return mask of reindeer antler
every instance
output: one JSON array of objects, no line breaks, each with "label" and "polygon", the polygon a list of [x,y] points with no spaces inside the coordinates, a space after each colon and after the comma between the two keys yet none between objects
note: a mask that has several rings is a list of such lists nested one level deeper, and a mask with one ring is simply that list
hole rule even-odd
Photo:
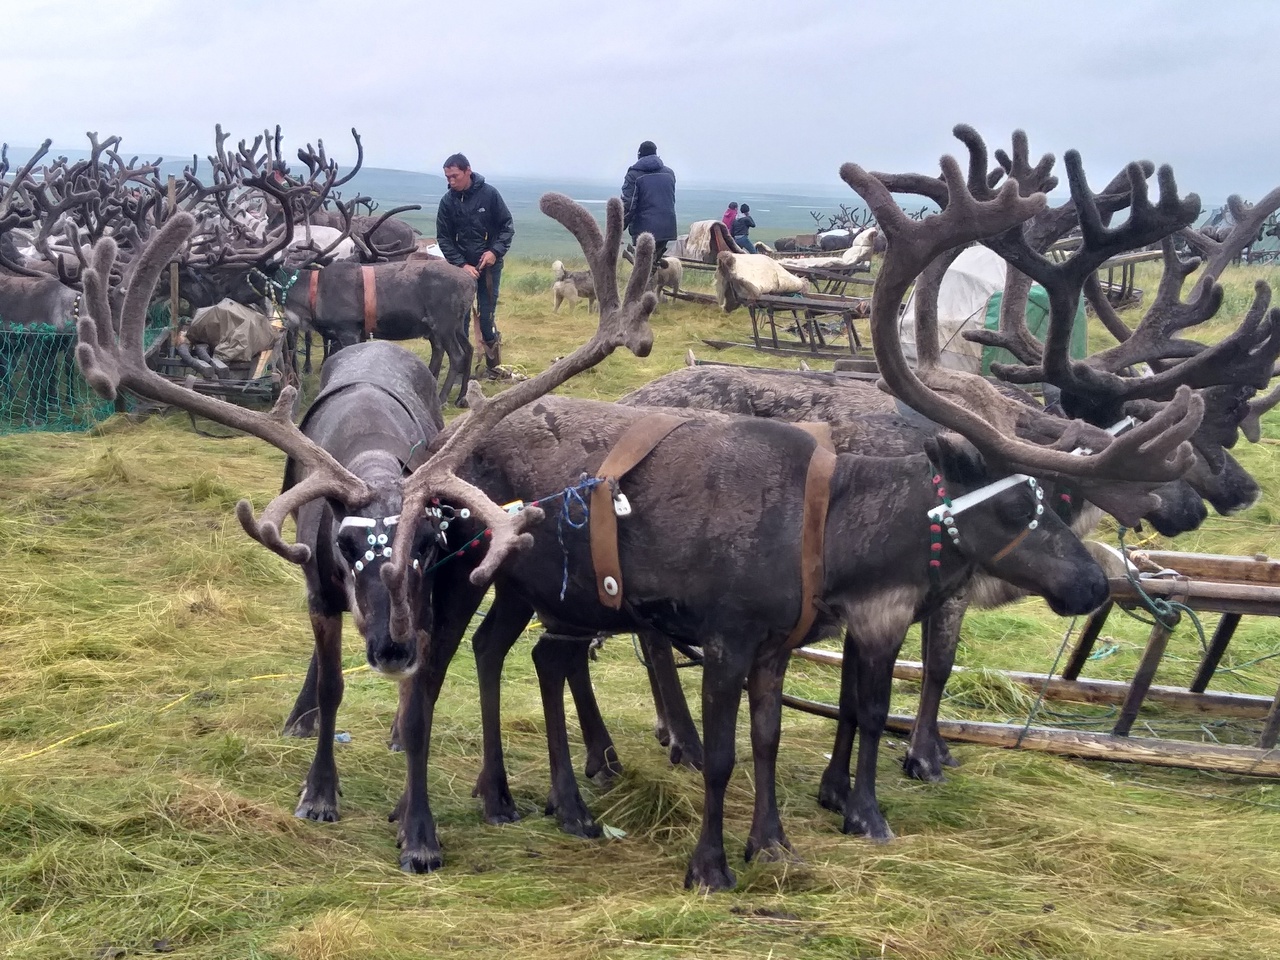
[{"label": "reindeer antler", "polygon": [[87,380],[98,394],[112,400],[120,389],[188,411],[266,440],[309,469],[306,479],[275,497],[256,521],[249,500],[237,503],[237,516],[249,536],[293,563],[305,563],[311,552],[304,544],[286,544],[279,533],[284,518],[307,502],[322,497],[332,497],[356,508],[372,498],[372,491],[293,424],[290,415],[296,390],[287,385],[270,412],[265,415],[173,384],[145,366],[143,336],[147,306],[161,272],[191,234],[196,222],[190,214],[181,211],[170,218],[144,249],[126,289],[118,320],[108,302],[106,281],[116,257],[116,244],[110,237],[98,241],[91,250],[91,267],[85,272],[87,308],[78,321],[76,359]]},{"label": "reindeer antler", "polygon": [[652,270],[655,246],[652,235],[642,233],[636,244],[635,263],[624,297],[618,297],[617,270],[622,231],[622,206],[619,199],[610,199],[606,213],[606,232],[603,237],[591,213],[566,196],[550,192],[541,198],[540,209],[572,232],[582,248],[593,276],[600,312],[598,328],[587,342],[535,377],[518,384],[487,400],[474,381],[467,395],[469,412],[436,437],[429,460],[404,481],[402,511],[391,558],[380,571],[393,599],[391,635],[404,640],[412,629],[406,586],[409,557],[416,528],[431,497],[467,507],[492,533],[487,555],[469,576],[474,585],[486,583],[511,553],[532,543],[528,529],[543,519],[542,510],[530,506],[513,516],[504,511],[479,489],[459,478],[458,471],[493,427],[512,412],[546,394],[575,375],[595,365],[621,346],[640,357],[649,355],[654,337],[647,320],[657,304],[656,295],[645,289]]},{"label": "reindeer antler", "polygon": [[[992,457],[1033,473],[1143,480],[1168,480],[1182,475],[1194,454],[1185,442],[1201,420],[1203,403],[1184,387],[1158,415],[1118,439],[1083,423],[1033,414],[1020,403],[1016,408],[982,379],[933,368],[922,370],[929,387],[909,369],[903,357],[897,329],[897,309],[909,285],[930,262],[945,250],[980,239],[1017,237],[1010,247],[1026,249],[1020,226],[1045,208],[1044,194],[1019,197],[1020,186],[1010,179],[997,190],[989,184],[985,147],[972,129],[961,125],[954,132],[971,150],[968,182],[953,157],[942,157],[942,180],[868,173],[855,164],[844,164],[840,175],[860,194],[875,214],[889,244],[872,300],[873,345],[882,376],[894,393],[919,412],[962,433]],[[901,212],[889,192],[906,184],[935,199],[943,211],[916,224]],[[1028,425],[1057,442],[1051,448],[1016,439],[1015,424]],[[1082,209],[1081,220],[1089,222],[1087,233],[1105,242],[1117,242],[1096,217]],[[1150,228],[1146,210],[1131,217],[1125,236]],[[1084,185],[1078,156],[1068,155],[1068,167],[1075,184]],[[1159,212],[1164,216],[1177,191],[1163,192]],[[965,407],[936,392],[942,388],[967,399]],[[1075,457],[1069,452],[1076,447],[1088,448],[1091,454]],[[1084,259],[1077,259],[1070,270],[1083,270]],[[1173,187],[1171,172],[1164,180]]]}]

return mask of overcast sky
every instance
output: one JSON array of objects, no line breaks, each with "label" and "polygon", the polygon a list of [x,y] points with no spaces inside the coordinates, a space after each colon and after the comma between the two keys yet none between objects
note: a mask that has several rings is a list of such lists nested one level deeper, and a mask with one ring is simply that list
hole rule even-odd
[{"label": "overcast sky", "polygon": [[839,186],[837,170],[847,160],[880,170],[936,172],[938,155],[958,149],[949,132],[957,121],[974,124],[994,148],[1022,126],[1036,153],[1080,149],[1092,182],[1098,187],[1131,158],[1172,164],[1182,189],[1216,200],[1234,191],[1253,199],[1280,183],[1276,49],[1280,4],[1266,0],[1068,0],[753,2],[745,0],[613,4],[596,0],[532,3],[497,0],[475,4],[390,0],[275,2],[156,0],[7,0],[4,15],[6,43],[0,141],[30,147],[51,136],[57,148],[82,148],[86,129],[124,136],[124,152],[171,157],[210,152],[216,122],[239,138],[280,122],[289,151],[319,136],[342,162],[355,157],[349,128],[361,131],[368,165],[438,172],[443,157],[460,150],[490,179],[520,175],[620,181],[641,140],[652,139],[682,183]]}]

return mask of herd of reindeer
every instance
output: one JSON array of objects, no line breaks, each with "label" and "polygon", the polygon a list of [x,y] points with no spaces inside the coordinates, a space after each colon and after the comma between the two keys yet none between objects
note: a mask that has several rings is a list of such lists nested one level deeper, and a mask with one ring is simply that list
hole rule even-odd
[{"label": "herd of reindeer", "polygon": [[[119,152],[120,138],[91,135],[88,157],[73,162],[62,156],[45,163],[49,140],[12,175],[7,148],[0,152],[0,380],[11,393],[16,369],[25,365],[30,409],[40,412],[58,406],[61,381],[67,402],[75,403],[71,367],[75,343],[75,320],[85,301],[89,253],[96,242],[110,236],[119,249],[110,288],[119,292],[142,250],[168,219],[182,211],[195,217],[198,227],[176,260],[182,298],[193,311],[228,298],[250,305],[273,299],[284,311],[291,349],[299,332],[306,332],[304,373],[310,371],[311,330],[322,336],[327,352],[372,336],[388,339],[426,338],[432,343],[432,374],[439,374],[445,355],[451,360],[444,393],[455,387],[464,397],[473,353],[468,332],[475,284],[463,271],[420,251],[415,229],[397,215],[420,206],[400,206],[375,216],[376,202],[362,195],[343,200],[340,189],[362,169],[364,148],[356,131],[357,163],[342,175],[320,141],[296,153],[306,174],[290,175],[282,157],[280,127],[229,150],[226,135],[219,126],[206,184],[197,157],[169,185],[161,175],[161,161],[125,160]],[[365,296],[376,297],[376,309],[365,310]]]},{"label": "herd of reindeer", "polygon": [[[643,357],[651,348],[653,238],[640,237],[630,278],[620,291],[621,203],[609,201],[603,235],[594,216],[564,195],[546,194],[540,208],[577,238],[594,280],[601,312],[592,338],[539,374],[487,399],[473,383],[466,413],[445,426],[438,368],[385,340],[408,334],[378,328],[370,340],[351,328],[361,281],[328,265],[310,282],[287,279],[328,256],[329,244],[287,249],[310,202],[341,182],[320,153],[299,153],[314,175],[306,184],[274,183],[256,146],[218,155],[212,187],[188,175],[175,206],[147,194],[110,212],[117,229],[70,236],[56,274],[23,278],[76,292],[76,360],[93,390],[109,398],[124,390],[255,435],[288,455],[282,491],[258,514],[243,500],[236,513],[249,536],[303,570],[316,646],[285,731],[317,739],[296,815],[324,822],[340,816],[334,737],[342,694],[342,614],[350,612],[371,668],[400,683],[395,738],[407,757],[406,789],[395,811],[402,869],[424,873],[444,863],[426,787],[433,714],[447,668],[489,589],[494,597],[472,637],[481,694],[484,755],[475,790],[489,823],[516,820],[499,735],[503,659],[535,615],[546,630],[531,649],[545,710],[551,781],[547,810],[569,834],[597,836],[602,832],[580,794],[566,731],[566,684],[582,724],[587,776],[607,779],[622,769],[589,680],[589,643],[603,634],[635,633],[643,646],[662,740],[674,761],[702,770],[705,792],[700,835],[687,867],[686,886],[723,891],[736,883],[724,850],[723,815],[742,689],[747,689],[756,799],[745,857],[784,858],[791,849],[775,800],[782,685],[791,649],[844,633],[838,733],[817,797],[843,819],[843,830],[883,842],[893,836],[875,797],[876,768],[896,657],[911,624],[922,622],[924,682],[905,772],[931,782],[955,762],[937,731],[937,714],[965,610],[1037,593],[1060,615],[1084,614],[1107,600],[1108,578],[1081,539],[1106,512],[1128,527],[1144,522],[1170,537],[1256,501],[1260,488],[1229,452],[1241,432],[1255,442],[1280,350],[1280,316],[1261,281],[1249,308],[1214,345],[1183,336],[1219,314],[1222,272],[1280,204],[1280,188],[1251,207],[1233,198],[1236,227],[1218,241],[1193,231],[1200,198],[1179,193],[1171,169],[1133,162],[1095,192],[1075,151],[1064,155],[1070,200],[1052,207],[1054,156],[1033,162],[1021,130],[992,160],[977,132],[956,126],[969,163],[943,156],[940,175],[875,173],[849,162],[839,172],[874,216],[888,244],[876,277],[869,325],[882,382],[706,365],[667,374],[613,403],[552,395],[550,391],[622,346]],[[294,423],[292,386],[264,413],[183,388],[147,367],[141,336],[157,280],[177,261],[188,291],[270,282],[316,329],[343,313],[314,404]],[[965,335],[1009,351],[1018,362],[993,366],[994,381],[940,365],[936,303],[945,269],[970,244],[984,244],[1010,264],[998,329]],[[1130,330],[1107,301],[1095,272],[1109,257],[1160,244],[1164,275],[1139,324]],[[395,303],[417,318],[456,367],[441,318],[473,296],[444,263],[386,260],[376,268],[432,273]],[[1069,356],[1069,334],[1083,295],[1118,343],[1081,361]],[[71,165],[64,193],[39,201],[22,174],[7,181],[0,216],[23,217],[17,194],[43,219],[77,202]],[[697,653],[702,663],[701,733],[676,678],[673,648]],[[1025,328],[1025,301],[1033,281],[1048,291],[1052,322],[1043,344]],[[908,366],[899,340],[898,308],[915,287],[918,363]],[[89,177],[150,178],[96,143]],[[264,226],[256,239],[227,225],[248,221],[229,205],[255,194]],[[926,199],[939,212],[914,220],[898,205],[903,195]],[[1052,244],[1075,231],[1081,242],[1065,261],[1047,256]],[[350,204],[336,201],[344,239],[358,236]],[[370,260],[385,251],[367,229],[355,245]],[[297,526],[293,543],[281,531],[288,516]],[[1043,400],[1018,385],[1045,384]]]}]

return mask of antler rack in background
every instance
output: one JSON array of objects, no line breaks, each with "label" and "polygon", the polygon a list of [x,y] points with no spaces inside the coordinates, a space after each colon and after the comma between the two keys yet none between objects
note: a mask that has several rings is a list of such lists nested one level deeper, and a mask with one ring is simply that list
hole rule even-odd
[{"label": "antler rack in background", "polygon": [[[1027,472],[1072,478],[1085,477],[1160,481],[1182,476],[1194,455],[1187,442],[1203,415],[1203,402],[1184,386],[1147,422],[1116,438],[1081,421],[1056,418],[1005,398],[982,378],[945,370],[935,364],[922,363],[918,375],[905,364],[897,328],[897,310],[907,289],[930,263],[950,249],[980,240],[990,245],[993,238],[1021,254],[1023,224],[1047,208],[1046,197],[1038,190],[1023,197],[1021,185],[1008,177],[997,187],[988,173],[985,147],[971,128],[956,127],[956,134],[971,150],[968,179],[952,157],[942,157],[942,180],[924,176],[871,173],[854,164],[844,164],[840,174],[871,208],[889,244],[872,300],[873,345],[883,378],[890,390],[907,404],[945,426],[958,430],[994,459]],[[940,212],[917,222],[906,216],[893,199],[893,191],[923,194],[940,206]],[[1156,212],[1163,217],[1185,205],[1177,198],[1170,174]],[[1080,215],[1091,235],[1106,243],[1120,240],[1087,211]],[[1119,235],[1129,239],[1151,228],[1145,212]],[[1058,274],[1070,278],[1084,269],[1088,252]],[[1072,191],[1078,205],[1087,188],[1080,170]],[[1051,329],[1045,353],[1070,337]],[[1088,450],[1084,456],[1072,456],[1072,449]],[[1042,438],[1046,442],[1027,442],[1023,436]],[[1067,165],[1078,169],[1078,156]],[[1074,318],[1075,302],[1070,303],[1070,318]]]}]

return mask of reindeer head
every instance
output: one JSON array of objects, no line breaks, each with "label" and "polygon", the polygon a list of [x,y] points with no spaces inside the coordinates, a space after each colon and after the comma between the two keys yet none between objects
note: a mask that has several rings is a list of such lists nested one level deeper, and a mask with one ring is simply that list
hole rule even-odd
[{"label": "reindeer head", "polygon": [[934,546],[929,564],[941,566],[945,552],[954,551],[998,579],[1043,596],[1058,615],[1075,615],[1090,612],[1107,599],[1107,579],[1088,552],[1059,517],[1054,504],[1055,493],[1031,477],[991,469],[975,447],[953,434],[943,433],[925,442],[938,502],[928,516]]}]

